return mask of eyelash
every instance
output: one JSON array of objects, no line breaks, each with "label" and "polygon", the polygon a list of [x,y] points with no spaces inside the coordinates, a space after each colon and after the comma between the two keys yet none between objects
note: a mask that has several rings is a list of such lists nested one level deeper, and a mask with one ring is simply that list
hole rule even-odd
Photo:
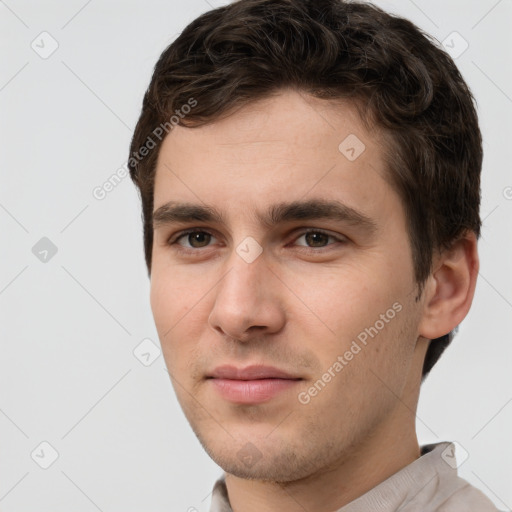
[{"label": "eyelash", "polygon": [[[184,253],[190,254],[192,253],[197,254],[201,252],[201,249],[207,249],[209,246],[201,248],[189,248],[181,246],[178,242],[182,238],[194,233],[205,233],[213,237],[216,235],[205,229],[192,228],[181,232],[169,238],[167,244],[170,246],[178,246],[177,250]],[[347,241],[345,238],[337,237],[323,230],[314,228],[309,228],[311,229],[304,230],[298,233],[294,240],[310,233],[319,233],[325,235],[330,238],[335,240],[340,243],[346,243]],[[334,245],[329,243],[327,246],[317,248],[305,246],[299,246],[301,252],[318,254],[324,252],[323,250],[329,249],[329,245]]]}]

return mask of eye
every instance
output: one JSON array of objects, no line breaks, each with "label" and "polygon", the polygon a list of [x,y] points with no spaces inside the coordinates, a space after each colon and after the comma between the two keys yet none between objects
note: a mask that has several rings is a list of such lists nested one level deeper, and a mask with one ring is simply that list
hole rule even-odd
[{"label": "eye", "polygon": [[[173,239],[169,240],[169,245],[173,245],[176,244],[181,246],[186,249],[200,249],[208,246],[212,238],[216,239],[212,234],[206,231],[202,230],[190,230],[183,232]],[[179,242],[183,239],[185,243]]]},{"label": "eye", "polygon": [[327,247],[329,245],[333,245],[333,243],[328,243],[330,238],[331,239],[338,242],[345,242],[341,237],[337,237],[321,230],[315,229],[311,229],[300,234],[296,241],[303,239],[305,243],[301,244],[296,242],[296,245],[309,248],[311,249]]},{"label": "eye", "polygon": [[[168,245],[175,246],[180,250],[187,252],[196,252],[200,249],[208,248],[211,244],[212,240],[217,240],[213,234],[207,231],[200,229],[191,229],[181,232],[168,240]],[[294,239],[294,245],[302,248],[301,250],[317,253],[322,249],[334,244],[346,242],[344,238],[340,236],[335,236],[322,230],[316,229],[309,229],[298,234]]]}]

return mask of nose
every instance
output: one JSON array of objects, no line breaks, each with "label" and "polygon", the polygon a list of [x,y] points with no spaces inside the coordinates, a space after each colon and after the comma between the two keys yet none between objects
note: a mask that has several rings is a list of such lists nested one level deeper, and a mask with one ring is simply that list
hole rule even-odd
[{"label": "nose", "polygon": [[279,280],[269,266],[263,253],[255,260],[248,263],[234,251],[228,262],[228,270],[215,288],[216,292],[214,304],[208,320],[211,327],[217,332],[240,341],[248,342],[251,338],[278,332],[285,326],[285,309],[281,295],[283,291]]}]

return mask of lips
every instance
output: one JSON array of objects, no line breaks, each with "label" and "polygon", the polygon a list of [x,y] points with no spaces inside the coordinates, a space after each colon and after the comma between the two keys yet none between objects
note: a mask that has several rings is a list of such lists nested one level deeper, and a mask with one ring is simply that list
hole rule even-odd
[{"label": "lips", "polygon": [[211,374],[207,376],[216,391],[225,399],[233,403],[240,404],[255,404],[269,401],[278,394],[287,390],[295,386],[302,378],[294,376],[286,371],[274,367],[258,365],[241,368],[225,365],[216,368]]},{"label": "lips", "polygon": [[287,372],[271,366],[255,365],[244,368],[239,368],[229,365],[225,365],[216,368],[207,378],[213,378],[239,380],[248,380],[271,379],[284,379],[297,380],[301,377],[295,377]]}]

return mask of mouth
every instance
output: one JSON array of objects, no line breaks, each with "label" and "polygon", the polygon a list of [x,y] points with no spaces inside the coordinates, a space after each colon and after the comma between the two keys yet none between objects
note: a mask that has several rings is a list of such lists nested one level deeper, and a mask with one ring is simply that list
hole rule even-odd
[{"label": "mouth", "polygon": [[303,379],[287,372],[271,366],[251,366],[244,368],[239,368],[232,366],[222,366],[218,367],[209,375],[206,378],[223,398],[233,403],[242,404],[255,404],[269,401],[277,395],[297,385]]}]

